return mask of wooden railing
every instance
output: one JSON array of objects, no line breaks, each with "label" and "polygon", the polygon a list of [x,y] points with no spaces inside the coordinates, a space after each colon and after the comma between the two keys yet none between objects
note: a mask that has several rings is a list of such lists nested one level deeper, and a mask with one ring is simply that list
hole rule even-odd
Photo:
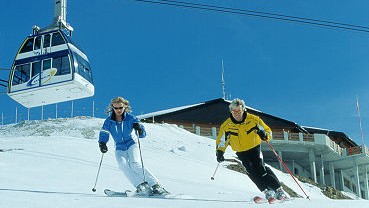
[{"label": "wooden railing", "polygon": [[200,135],[203,136],[210,137],[214,136],[212,134],[212,127],[200,127]]},{"label": "wooden railing", "polygon": [[[210,137],[214,137],[214,136],[216,137],[217,135],[213,135],[212,129],[213,127],[202,125],[204,126],[187,125],[178,125],[184,128],[186,130],[192,133],[196,134],[197,132],[196,133],[196,128],[199,128],[200,134],[201,136]],[[219,129],[218,127],[216,132],[218,133]]]},{"label": "wooden railing", "polygon": [[362,146],[354,146],[356,147],[351,147],[346,149],[347,151],[347,156],[351,155],[360,154],[362,153]]},{"label": "wooden railing", "polygon": [[[279,141],[283,140],[294,141],[299,142],[297,141],[310,142],[315,142],[314,135],[312,134],[303,134],[300,136],[301,133],[287,133],[282,130],[278,130],[280,131],[273,131],[272,136],[273,134],[273,140],[279,140]],[[201,136],[216,138],[216,136],[218,135],[213,135],[213,131],[211,126],[205,125],[195,126],[194,124],[190,124],[186,123],[186,124],[178,125],[189,131],[192,133],[197,134],[196,129],[199,131]],[[348,148],[346,149],[347,155],[348,156],[350,155],[361,154],[363,151],[361,146],[356,146],[354,147]],[[331,149],[337,153],[337,154],[342,155],[344,149],[334,142],[335,141],[330,140],[329,144],[328,144]],[[369,157],[369,149],[365,148],[365,152]],[[219,128],[216,128],[216,134],[219,132]],[[287,138],[284,137],[287,136]]]},{"label": "wooden railing", "polygon": [[[273,139],[276,140],[285,140],[285,132],[281,131],[273,131]],[[290,141],[300,141],[300,137],[299,133],[287,133],[287,140]],[[302,134],[302,141],[309,142],[314,142],[314,136],[311,134]]]},{"label": "wooden railing", "polygon": [[[196,129],[197,127],[200,132],[201,137],[202,136],[211,137],[215,138],[219,132],[219,128],[216,128],[216,135],[213,135],[213,127],[204,125],[200,125],[188,124],[182,124],[178,126],[180,126],[186,130],[192,133],[197,134]],[[281,130],[282,131],[273,131],[272,136],[273,136],[273,140],[285,140],[285,132]],[[300,141],[300,134],[298,133],[287,133],[287,140],[290,141]],[[307,142],[314,142],[314,136],[311,134],[302,134],[302,141]]]},{"label": "wooden railing", "polygon": [[303,134],[303,141],[308,142],[314,142],[314,135],[312,134]]},{"label": "wooden railing", "polygon": [[273,132],[272,135],[274,140],[284,140],[284,132],[278,131],[277,132]]},{"label": "wooden railing", "polygon": [[342,156],[343,152],[343,148],[341,148],[338,144],[331,140],[330,139],[329,144],[330,148],[336,152],[338,154]]}]

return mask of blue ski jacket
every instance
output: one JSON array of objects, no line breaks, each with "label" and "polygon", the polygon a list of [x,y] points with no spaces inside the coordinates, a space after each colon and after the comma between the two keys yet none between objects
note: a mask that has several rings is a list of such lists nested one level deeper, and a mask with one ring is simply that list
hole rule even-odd
[{"label": "blue ski jacket", "polygon": [[[100,129],[99,138],[99,142],[107,143],[109,140],[109,134],[111,135],[115,142],[115,146],[116,150],[126,150],[135,143],[135,141],[132,136],[133,124],[135,123],[139,123],[139,121],[136,117],[129,113],[125,112],[124,111],[123,120],[120,122],[116,121],[111,118],[111,116],[110,116],[105,120],[101,130]],[[143,138],[146,137],[146,132],[144,127],[141,123],[140,125],[142,130],[142,134],[139,135],[139,138]]]}]

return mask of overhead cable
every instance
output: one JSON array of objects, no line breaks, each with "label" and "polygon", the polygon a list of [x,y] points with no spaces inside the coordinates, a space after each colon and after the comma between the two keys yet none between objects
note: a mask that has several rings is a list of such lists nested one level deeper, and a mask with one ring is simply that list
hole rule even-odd
[{"label": "overhead cable", "polygon": [[355,31],[369,33],[369,27],[365,26],[356,25],[336,22],[317,19],[315,19],[293,16],[285,15],[258,11],[226,7],[218,6],[203,4],[189,2],[170,0],[132,0],[134,1],[155,4],[172,6],[192,9],[196,9],[208,11],[213,11],[223,13],[227,13],[231,14],[251,16],[263,18],[300,23],[326,27],[342,29]]}]

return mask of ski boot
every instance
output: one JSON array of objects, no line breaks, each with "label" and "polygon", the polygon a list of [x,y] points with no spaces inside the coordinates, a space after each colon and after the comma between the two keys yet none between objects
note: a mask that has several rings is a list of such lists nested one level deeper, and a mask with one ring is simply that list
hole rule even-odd
[{"label": "ski boot", "polygon": [[152,195],[165,195],[170,193],[167,191],[162,187],[158,184],[156,184],[152,186]]},{"label": "ski boot", "polygon": [[276,190],[275,195],[276,193],[276,199],[280,200],[284,201],[283,200],[287,199],[287,196],[284,191],[282,187],[281,187],[277,189]]},{"label": "ski boot", "polygon": [[268,189],[267,188],[264,192],[266,200],[267,200],[269,204],[272,204],[276,202],[278,200],[275,198],[275,194],[274,190]]},{"label": "ski boot", "polygon": [[140,184],[136,187],[136,195],[141,196],[148,196],[152,194],[152,190],[149,186],[147,182],[144,182]]}]

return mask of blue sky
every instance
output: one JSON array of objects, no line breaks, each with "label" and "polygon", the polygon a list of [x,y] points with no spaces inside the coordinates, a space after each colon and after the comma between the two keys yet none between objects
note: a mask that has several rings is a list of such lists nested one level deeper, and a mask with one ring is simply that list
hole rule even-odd
[{"label": "blue sky", "polygon": [[[136,2],[132,0],[80,1],[69,0],[67,7],[67,21],[74,27],[73,40],[78,43],[88,56],[93,71],[95,86],[95,94],[93,98],[76,101],[76,105],[88,107],[93,99],[98,109],[96,115],[104,117],[103,111],[111,98],[120,95],[130,100],[135,114],[147,113],[218,98],[222,97],[221,77],[222,59],[224,59],[226,92],[232,98],[243,98],[247,105],[267,113],[293,121],[301,125],[325,128],[345,132],[357,143],[361,144],[359,123],[355,108],[355,98],[359,98],[365,143],[369,146],[369,33],[364,33],[247,16],[236,15]],[[346,1],[342,0],[304,1],[299,0],[249,1],[237,0],[217,1],[191,1],[200,3],[331,21],[369,27],[369,0]],[[44,27],[51,23],[53,15],[53,0],[26,1],[22,0],[17,1],[3,0],[0,4],[0,68],[10,68],[15,55],[25,37],[32,32],[32,25]],[[8,113],[14,111],[15,106],[20,106],[4,94],[0,94],[0,112]],[[7,79],[8,72],[0,71],[0,79]],[[54,106],[46,106],[51,112]]]}]

